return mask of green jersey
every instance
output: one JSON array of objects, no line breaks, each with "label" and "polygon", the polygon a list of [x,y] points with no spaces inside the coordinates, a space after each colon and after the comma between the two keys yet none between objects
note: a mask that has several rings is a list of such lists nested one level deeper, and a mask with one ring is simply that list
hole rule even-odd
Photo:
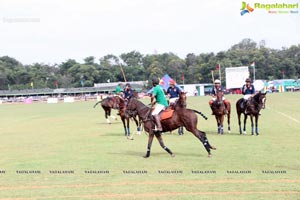
[{"label": "green jersey", "polygon": [[167,100],[164,93],[163,89],[158,85],[156,85],[153,90],[153,95],[155,96],[156,100],[156,102],[160,104],[165,106],[166,108],[168,105]]},{"label": "green jersey", "polygon": [[117,94],[119,94],[122,90],[123,89],[119,86],[117,86],[115,92]]}]

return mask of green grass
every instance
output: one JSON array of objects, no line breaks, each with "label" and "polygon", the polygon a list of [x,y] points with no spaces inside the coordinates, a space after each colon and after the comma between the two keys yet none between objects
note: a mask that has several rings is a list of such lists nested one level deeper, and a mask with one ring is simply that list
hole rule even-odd
[{"label": "green grass", "polygon": [[[234,95],[227,96],[233,106],[231,122],[232,133],[221,136],[216,134],[217,127],[208,105],[209,97],[188,97],[188,107],[202,111],[210,118],[206,121],[199,115],[198,120],[198,128],[206,132],[210,143],[218,148],[209,159],[204,147],[192,134],[185,131],[185,136],[178,136],[175,131],[173,135],[167,133],[163,136],[165,144],[176,154],[175,158],[170,157],[159,145],[157,141],[153,142],[151,157],[147,159],[142,158],[146,151],[147,141],[147,135],[134,135],[134,140],[125,139],[122,125],[120,121],[112,121],[111,125],[106,124],[102,107],[92,108],[95,102],[82,102],[70,104],[64,104],[0,105],[0,170],[5,170],[5,174],[0,174],[0,199],[131,199],[249,199],[300,199],[300,101],[300,93],[283,93],[279,94],[267,94],[267,109],[263,110],[259,122],[260,136],[251,136],[249,119],[247,125],[247,135],[239,136],[235,106],[235,102],[242,96]],[[73,170],[75,174],[50,174],[48,170]],[[84,174],[85,170],[109,170],[110,174]],[[15,170],[39,170],[42,174],[17,174]],[[159,174],[157,170],[181,170],[184,174]],[[148,174],[124,174],[122,170],[146,170]],[[252,174],[229,174],[227,170],[250,170]],[[215,174],[192,174],[190,170],[206,170],[215,171]],[[263,174],[261,170],[275,170],[286,171],[286,174]],[[135,126],[131,122],[132,132]]]}]

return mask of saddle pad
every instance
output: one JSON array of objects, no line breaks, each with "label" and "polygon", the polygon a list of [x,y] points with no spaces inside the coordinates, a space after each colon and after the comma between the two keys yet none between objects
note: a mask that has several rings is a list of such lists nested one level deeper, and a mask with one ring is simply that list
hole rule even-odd
[{"label": "saddle pad", "polygon": [[162,111],[161,115],[160,116],[161,121],[162,120],[166,119],[171,118],[174,112],[174,110],[170,108],[165,109],[167,110]]}]

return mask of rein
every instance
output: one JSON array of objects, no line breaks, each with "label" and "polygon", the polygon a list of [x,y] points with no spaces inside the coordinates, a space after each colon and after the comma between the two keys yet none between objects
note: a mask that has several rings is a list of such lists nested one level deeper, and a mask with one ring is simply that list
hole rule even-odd
[{"label": "rein", "polygon": [[[149,115],[151,111],[151,108],[148,107],[141,102],[138,101],[138,100],[134,100],[137,102],[135,103],[137,107],[136,106],[136,110],[139,114],[140,111],[144,111],[142,110],[148,109],[148,110],[146,114],[142,116],[143,115],[139,115],[141,118],[143,122],[145,122],[151,120],[151,118],[149,118]],[[126,108],[127,112],[131,112],[130,115],[133,115],[131,114],[135,112]],[[133,102],[128,102],[127,106],[131,103]],[[141,105],[140,106],[140,107],[137,106]]]}]

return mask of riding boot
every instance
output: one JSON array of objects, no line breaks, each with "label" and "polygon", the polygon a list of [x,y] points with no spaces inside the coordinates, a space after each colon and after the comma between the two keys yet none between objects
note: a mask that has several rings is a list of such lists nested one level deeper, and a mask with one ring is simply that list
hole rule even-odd
[{"label": "riding boot", "polygon": [[162,128],[160,120],[160,116],[159,115],[155,115],[154,117],[157,129],[155,130],[160,131],[162,131]]}]

